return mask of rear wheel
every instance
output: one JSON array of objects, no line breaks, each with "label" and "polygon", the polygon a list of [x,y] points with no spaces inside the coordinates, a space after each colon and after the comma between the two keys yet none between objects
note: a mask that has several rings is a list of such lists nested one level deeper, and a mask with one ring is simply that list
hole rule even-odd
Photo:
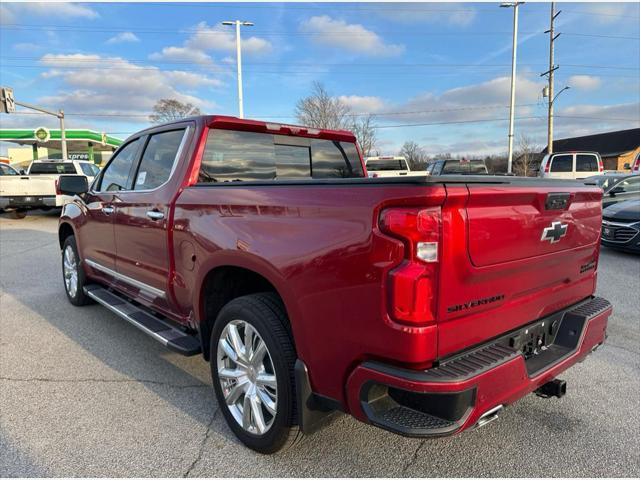
[{"label": "rear wheel", "polygon": [[80,258],[78,254],[75,238],[72,234],[66,238],[63,244],[62,253],[62,265],[63,279],[66,293],[69,300],[73,305],[80,306],[88,304],[93,301],[87,296],[86,296],[83,289],[85,285],[86,280],[84,272],[80,264]]},{"label": "rear wheel", "polygon": [[228,303],[220,312],[213,329],[211,340],[211,370],[216,397],[227,422],[238,438],[248,447],[262,453],[272,453],[292,445],[301,434],[296,423],[295,404],[295,386],[293,370],[296,358],[295,349],[286,325],[288,321],[283,305],[277,296],[269,293],[262,293],[237,298]]}]

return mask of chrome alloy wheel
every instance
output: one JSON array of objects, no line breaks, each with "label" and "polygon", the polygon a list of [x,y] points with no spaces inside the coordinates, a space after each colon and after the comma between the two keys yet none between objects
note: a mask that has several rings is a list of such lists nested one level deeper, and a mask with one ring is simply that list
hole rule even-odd
[{"label": "chrome alloy wheel", "polygon": [[71,245],[67,245],[64,251],[63,264],[63,271],[65,286],[70,297],[75,297],[77,292],[78,282],[78,275],[76,255]]},{"label": "chrome alloy wheel", "polygon": [[274,421],[277,409],[277,385],[275,371],[270,353],[263,339],[252,325],[242,320],[233,320],[226,325],[218,341],[217,352],[217,373],[223,395],[228,409],[238,424],[249,433],[261,435],[268,431]]}]

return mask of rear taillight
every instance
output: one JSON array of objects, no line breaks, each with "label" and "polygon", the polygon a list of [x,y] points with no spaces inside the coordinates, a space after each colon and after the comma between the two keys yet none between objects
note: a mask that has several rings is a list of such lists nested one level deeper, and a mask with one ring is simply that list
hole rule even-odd
[{"label": "rear taillight", "polygon": [[599,172],[603,172],[604,170],[603,165],[603,161],[600,159],[598,159],[598,164]]},{"label": "rear taillight", "polygon": [[399,265],[388,273],[388,314],[394,321],[417,326],[425,325],[435,321],[437,290],[437,284],[441,214],[440,208],[390,208],[383,211],[380,218],[380,231],[403,241],[405,248],[405,258]]},{"label": "rear taillight", "polygon": [[551,159],[549,159],[549,161],[545,164],[544,171],[545,173],[549,173],[551,164]]},{"label": "rear taillight", "polygon": [[62,193],[59,187],[59,179],[56,179],[55,182],[55,189],[56,195],[61,195]]}]

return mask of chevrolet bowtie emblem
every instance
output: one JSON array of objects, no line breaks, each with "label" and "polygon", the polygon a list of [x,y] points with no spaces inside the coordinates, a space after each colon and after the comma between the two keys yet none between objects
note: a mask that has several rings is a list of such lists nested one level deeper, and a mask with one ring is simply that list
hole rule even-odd
[{"label": "chevrolet bowtie emblem", "polygon": [[549,241],[551,244],[559,242],[561,238],[565,236],[567,232],[568,226],[567,224],[563,224],[560,222],[552,222],[551,226],[544,228],[541,238],[541,241]]}]

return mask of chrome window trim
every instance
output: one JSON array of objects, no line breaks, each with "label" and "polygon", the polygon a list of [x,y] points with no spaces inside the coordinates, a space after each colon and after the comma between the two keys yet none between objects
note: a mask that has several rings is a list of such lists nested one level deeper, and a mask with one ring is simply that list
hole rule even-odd
[{"label": "chrome window trim", "polygon": [[[193,125],[189,125],[181,127],[173,129],[169,129],[147,134],[149,137],[166,132],[179,130],[184,128],[184,133],[180,144],[175,156],[169,176],[164,183],[152,189],[137,190],[133,189],[110,191],[99,191],[91,190],[90,194],[109,194],[118,195],[124,193],[144,193],[153,192],[161,188],[171,180],[179,162],[178,161],[182,154],[188,135],[193,127]],[[142,139],[143,135],[134,139],[130,143]],[[144,154],[144,149],[140,158],[140,162],[142,161],[142,157]],[[148,139],[144,146],[145,151],[148,141]],[[135,188],[135,177],[134,179],[133,185]],[[93,187],[94,181],[91,186]]]},{"label": "chrome window trim", "polygon": [[156,288],[137,280],[106,267],[90,259],[86,259],[85,261],[90,267],[103,272],[115,278],[138,288],[150,294],[155,298],[159,297],[164,298],[165,296],[165,291]]},{"label": "chrome window trim", "polygon": [[[122,190],[117,192],[118,194],[123,193],[146,193],[153,192],[161,188],[171,180],[179,162],[178,161],[182,154],[187,139],[190,132],[191,125],[188,125],[184,130],[183,136],[176,154],[167,180],[160,185],[152,189],[145,189],[135,190],[135,184],[138,172],[136,172],[136,178],[134,178],[133,189],[129,190]],[[181,128],[177,128],[174,130],[167,130],[148,134],[149,138],[155,135],[160,135],[160,134],[178,130]],[[139,167],[149,142],[147,139],[147,142],[140,158],[140,162],[137,167]]]}]

